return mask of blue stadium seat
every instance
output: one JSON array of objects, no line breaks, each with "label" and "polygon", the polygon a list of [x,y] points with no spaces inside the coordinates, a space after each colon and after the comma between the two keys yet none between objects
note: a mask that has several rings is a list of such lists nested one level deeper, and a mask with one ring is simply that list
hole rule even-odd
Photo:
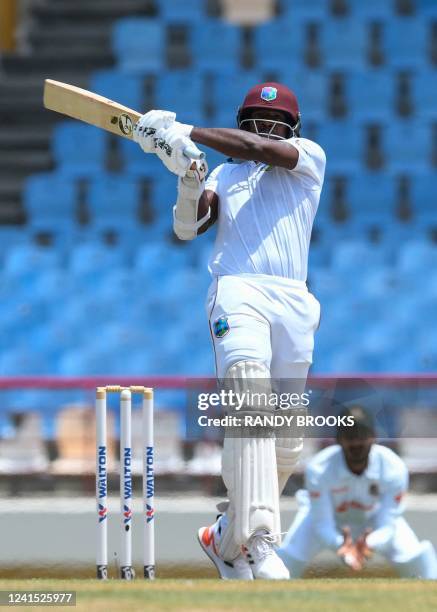
[{"label": "blue stadium seat", "polygon": [[390,170],[406,172],[428,170],[431,165],[431,147],[432,133],[431,126],[421,122],[416,122],[409,120],[402,121],[393,121],[384,127],[384,135],[386,159]]},{"label": "blue stadium seat", "polygon": [[391,265],[394,260],[394,253],[385,247],[388,263],[390,265],[369,268],[365,270],[365,274],[361,276],[360,287],[362,294],[362,307],[366,308],[368,303],[375,313],[379,311],[376,302],[380,301],[386,309],[385,300],[391,295],[395,295],[398,290],[399,283],[395,269]]},{"label": "blue stadium seat", "polygon": [[152,184],[151,199],[153,210],[156,217],[164,217],[171,220],[173,207],[176,203],[177,197],[177,177],[165,173],[156,177]]},{"label": "blue stadium seat", "polygon": [[35,411],[39,413],[44,419],[52,417],[54,412],[56,409],[56,400],[55,395],[51,390],[37,389],[32,389],[20,389],[20,393],[10,392],[7,400],[10,411],[14,412]]},{"label": "blue stadium seat", "polygon": [[39,303],[47,303],[47,305],[57,307],[58,302],[64,302],[74,297],[75,290],[75,286],[72,279],[65,271],[62,267],[50,268],[40,270],[36,276],[32,285],[32,297]]},{"label": "blue stadium seat", "polygon": [[[366,295],[366,291],[361,282],[356,286],[358,290],[356,294],[352,296],[350,301],[351,311],[353,314],[356,324],[359,328],[361,334],[361,327],[360,323],[364,321],[367,326],[371,322],[383,318],[387,313],[387,298],[394,297],[394,293],[389,290],[385,290],[385,294],[381,287],[379,293],[375,292],[371,295]],[[360,275],[362,280],[367,283],[366,276],[368,275]]]},{"label": "blue stadium seat", "polygon": [[[350,343],[344,343],[342,347],[332,352],[330,364],[331,372],[339,375],[346,373],[376,373],[391,372],[395,371],[393,364],[393,357],[395,352],[399,348],[394,348],[395,344],[389,345],[395,337],[391,332],[387,333],[387,326],[385,320],[364,328],[360,327],[363,333],[360,334],[358,342]],[[361,340],[366,339],[368,335],[369,339],[364,347]]]},{"label": "blue stadium seat", "polygon": [[[94,316],[92,321],[88,322],[85,319],[85,315],[83,307],[83,300],[79,299],[85,291],[82,286],[79,291],[70,299],[64,302],[61,309],[58,302],[53,302],[51,310],[48,314],[50,325],[50,337],[56,337],[57,329],[66,331],[61,332],[64,338],[64,343],[67,350],[72,343],[72,348],[76,348],[82,346],[92,331],[92,325],[100,324],[101,322],[96,322]],[[38,335],[38,325],[34,333]]]},{"label": "blue stadium seat", "polygon": [[325,0],[311,0],[311,3],[306,0],[281,0],[280,4],[281,14],[281,18],[291,20],[295,25],[297,21],[306,20],[327,19],[329,16],[329,3]]},{"label": "blue stadium seat", "polygon": [[417,14],[423,16],[427,17],[436,18],[437,16],[437,5],[435,0],[416,0],[417,8]]},{"label": "blue stadium seat", "polygon": [[424,333],[419,336],[416,349],[417,353],[417,360],[419,367],[414,369],[416,370],[433,374],[437,371],[437,336],[434,325],[426,329]]},{"label": "blue stadium seat", "polygon": [[254,46],[256,67],[265,71],[277,72],[279,70],[286,70],[290,71],[301,66],[303,62],[303,54],[305,46],[305,29],[302,27],[296,27],[296,24],[285,19],[277,19],[260,25],[254,29]]},{"label": "blue stadium seat", "polygon": [[39,270],[46,270],[55,268],[59,266],[61,261],[61,257],[57,251],[48,247],[42,247],[31,244],[19,244],[12,248],[6,255],[3,268],[3,272],[11,277],[23,279],[23,281],[34,280],[36,271]]},{"label": "blue stadium seat", "polygon": [[367,37],[366,24],[361,20],[350,18],[335,19],[331,19],[323,23],[321,34],[322,56],[327,67],[332,70],[351,70],[364,69],[366,65]]},{"label": "blue stadium seat", "polygon": [[437,224],[437,211],[435,201],[435,194],[437,194],[437,172],[426,172],[424,173],[416,173],[410,175],[411,181],[411,190],[410,192],[411,200],[415,217],[422,218],[426,218],[431,221],[432,220]]},{"label": "blue stadium seat", "polygon": [[[236,127],[236,118],[238,109],[242,103],[246,94],[250,88],[264,80],[262,72],[258,70],[244,71],[228,71],[223,70],[215,72],[214,77],[212,93],[212,99],[214,106],[214,115],[213,124],[219,126]],[[238,82],[238,86],[234,85]]]},{"label": "blue stadium seat", "polygon": [[106,350],[96,350],[93,346],[85,347],[71,351],[67,351],[59,361],[57,374],[65,376],[113,375],[119,374],[117,363],[118,354],[114,355],[112,351]]},{"label": "blue stadium seat", "polygon": [[415,114],[424,119],[437,120],[437,107],[436,103],[437,95],[437,86],[434,71],[421,70],[416,72],[412,76],[412,82]]},{"label": "blue stadium seat", "polygon": [[131,267],[116,267],[116,268],[108,270],[107,273],[101,276],[96,283],[96,292],[104,297],[108,296],[119,295],[119,296],[128,295],[132,290],[134,282],[134,273]]},{"label": "blue stadium seat", "polygon": [[113,51],[118,60],[118,65],[123,71],[141,74],[159,72],[165,68],[165,54],[166,36],[165,25],[161,20],[136,17],[129,17],[118,20],[114,25],[112,37],[112,45]]},{"label": "blue stadium seat", "polygon": [[144,99],[143,82],[140,76],[125,73],[122,70],[112,69],[98,71],[92,74],[90,81],[90,86],[91,90],[103,96],[120,103],[130,108],[139,112],[144,108]]},{"label": "blue stadium seat", "polygon": [[158,374],[160,373],[161,365],[164,361],[161,355],[161,351],[155,351],[156,343],[148,342],[142,346],[136,345],[131,351],[116,362],[117,372],[119,375],[140,376],[148,376]]},{"label": "blue stadium seat", "polygon": [[76,206],[78,197],[76,184],[71,178],[64,176],[59,173],[44,173],[30,176],[25,183],[23,194],[23,202],[29,224],[34,230],[57,231],[71,231],[77,227]]},{"label": "blue stadium seat", "polygon": [[165,109],[172,110],[177,113],[177,119],[182,122],[197,125],[203,125],[205,121],[204,104],[204,79],[201,73],[189,70],[183,70],[164,73],[158,76],[156,83],[156,107],[160,109]]},{"label": "blue stadium seat", "polygon": [[209,19],[204,21],[192,29],[190,43],[194,68],[206,71],[222,70],[225,65],[228,69],[237,70],[240,66],[240,59],[241,31],[238,26],[231,25],[223,21]]},{"label": "blue stadium seat", "polygon": [[69,269],[73,276],[80,276],[83,278],[89,278],[89,280],[96,280],[96,275],[103,274],[116,267],[121,267],[125,264],[124,257],[124,253],[119,249],[92,242],[77,245],[71,256],[69,263]]},{"label": "blue stadium seat", "polygon": [[338,243],[332,255],[332,266],[333,270],[344,272],[352,272],[357,273],[361,268],[365,261],[367,267],[378,267],[387,263],[385,250],[377,247],[364,241],[354,240]]},{"label": "blue stadium seat", "polygon": [[205,13],[205,5],[204,0],[185,0],[182,2],[179,0],[165,0],[159,3],[160,17],[171,24],[190,24],[203,21],[206,18]]},{"label": "blue stadium seat", "polygon": [[336,298],[343,290],[342,280],[332,268],[328,268],[325,266],[317,267],[319,266],[313,266],[310,271],[310,280],[311,290],[319,300],[323,301]]},{"label": "blue stadium seat", "polygon": [[169,245],[163,242],[142,245],[138,250],[135,258],[134,267],[139,276],[144,275],[149,275],[154,277],[160,287],[163,275],[168,274],[172,271],[185,268],[188,264],[189,254],[183,247]]},{"label": "blue stadium seat", "polygon": [[437,266],[437,246],[425,241],[417,240],[411,240],[411,241],[404,243],[400,252],[397,267],[398,271],[405,274],[411,273],[414,274],[422,273],[426,270],[434,270]]},{"label": "blue stadium seat", "polygon": [[202,312],[203,310],[203,296],[200,298],[196,285],[198,276],[192,268],[183,265],[163,277],[160,286],[163,301],[170,301],[174,302],[178,312],[174,314],[183,318],[191,319],[192,315],[195,310],[196,304],[202,302]]},{"label": "blue stadium seat", "polygon": [[310,271],[314,265],[320,267],[325,265],[329,265],[330,259],[330,254],[329,250],[326,245],[317,243],[310,246],[309,255],[308,268]]},{"label": "blue stadium seat", "polygon": [[374,222],[380,224],[393,222],[395,218],[396,195],[396,183],[393,177],[386,173],[358,173],[351,177],[348,182],[347,200],[350,207],[351,215],[353,221],[357,220],[358,224],[365,222]]},{"label": "blue stadium seat", "polygon": [[344,342],[343,336],[334,325],[329,325],[323,313],[323,325],[322,321],[317,333],[315,340],[314,355],[314,363],[317,367],[318,371],[328,370],[330,365],[326,362],[330,359],[332,353],[340,348]]},{"label": "blue stadium seat", "polygon": [[118,140],[122,159],[124,163],[124,170],[135,177],[148,178],[154,178],[157,174],[161,174],[166,171],[160,159],[155,154],[145,154],[141,149],[138,144],[128,139],[123,138]]},{"label": "blue stadium seat", "polygon": [[11,349],[3,351],[0,355],[0,376],[31,375],[42,375],[50,373],[47,361],[45,355],[34,351],[31,347],[15,347]]},{"label": "blue stadium seat", "polygon": [[385,24],[383,39],[383,46],[387,65],[399,69],[418,69],[423,68],[427,60],[426,50],[427,40],[427,22],[419,17],[392,17]]},{"label": "blue stadium seat", "polygon": [[281,80],[293,90],[297,97],[302,117],[303,127],[308,120],[315,121],[323,121],[327,120],[327,102],[329,98],[328,91],[328,80],[327,73],[322,70],[303,70],[299,68],[295,70],[285,70],[281,75]]},{"label": "blue stadium seat", "polygon": [[96,338],[94,345],[97,350],[114,352],[116,354],[120,354],[125,358],[130,351],[134,351],[138,347],[145,347],[151,339],[147,327],[139,328],[129,320],[120,319],[106,325],[102,325],[102,332],[98,338]]},{"label": "blue stadium seat", "polygon": [[88,194],[88,207],[91,214],[91,223],[95,226],[107,229],[112,229],[125,228],[138,225],[139,219],[140,187],[138,181],[126,175],[102,174],[92,180],[89,187]]},{"label": "blue stadium seat", "polygon": [[[29,346],[38,353],[43,354],[53,372],[57,370],[57,361],[67,350],[71,350],[77,346],[78,342],[78,337],[76,332],[73,328],[63,325],[63,323],[57,320],[49,320],[41,324],[37,325],[32,329],[28,335]],[[62,293],[57,300],[63,299]],[[54,301],[56,296],[51,296]]]},{"label": "blue stadium seat", "polygon": [[89,177],[95,174],[103,171],[105,159],[107,138],[107,133],[103,130],[77,122],[66,121],[59,124],[54,128],[52,147],[53,155],[59,169],[65,175],[71,177]]},{"label": "blue stadium seat", "polygon": [[[237,128],[237,112],[235,108],[231,105],[228,107],[224,106],[220,108],[217,108],[214,117],[210,123],[210,127],[214,127]],[[202,150],[206,147],[202,146]]]},{"label": "blue stadium seat", "polygon": [[395,85],[393,73],[389,71],[378,69],[379,70],[355,71],[346,79],[346,96],[349,112],[356,120],[373,122],[388,121],[393,117],[395,100]]},{"label": "blue stadium seat", "polygon": [[390,320],[402,330],[401,333],[406,337],[413,335],[417,337],[422,333],[426,335],[427,331],[434,328],[435,316],[435,297],[428,294],[426,288],[422,293],[418,291],[407,294],[403,293],[399,294],[397,299],[390,309]]},{"label": "blue stadium seat", "polygon": [[2,334],[0,334],[0,344],[2,351],[8,351],[11,347],[20,348],[29,347],[28,338],[29,334],[34,327],[46,319],[48,310],[43,303],[38,303],[32,296],[28,297],[21,295],[13,295],[3,302],[0,307],[2,326]]},{"label": "blue stadium seat", "polygon": [[333,120],[320,125],[318,129],[318,136],[317,141],[325,151],[328,160],[330,172],[337,172],[342,173],[355,172],[361,169],[364,162],[364,154],[365,150],[364,139],[364,131],[361,126],[354,122],[337,120]]},{"label": "blue stadium seat", "polygon": [[350,8],[352,16],[360,19],[365,18],[365,19],[374,20],[394,17],[396,8],[395,3],[396,0],[365,0],[364,2],[361,0],[348,0],[348,4]]},{"label": "blue stadium seat", "polygon": [[11,248],[17,245],[29,241],[29,232],[27,226],[17,225],[19,226],[11,225],[0,225],[0,243],[2,246],[4,253],[8,252]]}]

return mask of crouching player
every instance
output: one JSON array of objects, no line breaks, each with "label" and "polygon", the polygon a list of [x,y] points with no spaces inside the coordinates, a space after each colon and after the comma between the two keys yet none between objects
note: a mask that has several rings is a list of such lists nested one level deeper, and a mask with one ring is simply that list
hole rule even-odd
[{"label": "crouching player", "polygon": [[403,516],[403,500],[408,484],[408,474],[404,462],[391,450],[375,443],[375,433],[371,417],[358,406],[344,411],[344,416],[353,416],[355,425],[351,427],[339,427],[337,434],[337,444],[322,450],[308,464],[305,475],[306,489],[298,492],[299,510],[281,547],[279,553],[294,578],[300,577],[313,556],[324,549],[335,550],[341,559],[354,570],[359,571],[374,552],[382,554],[402,577],[415,577],[425,579],[437,579],[437,556],[430,541],[419,541]]}]

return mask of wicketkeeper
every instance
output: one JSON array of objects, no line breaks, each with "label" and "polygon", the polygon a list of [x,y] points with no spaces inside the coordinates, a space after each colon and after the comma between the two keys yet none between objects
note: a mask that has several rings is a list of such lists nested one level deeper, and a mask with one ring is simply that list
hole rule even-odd
[{"label": "wicketkeeper", "polygon": [[[173,210],[175,234],[182,240],[192,240],[218,221],[218,232],[209,267],[213,279],[206,299],[218,379],[229,386],[250,391],[256,381],[262,380],[265,391],[270,388],[272,379],[281,381],[296,393],[303,391],[312,359],[315,331],[319,325],[320,305],[306,287],[308,252],[313,221],[318,207],[325,171],[325,154],[319,145],[300,136],[301,117],[296,96],[286,86],[276,83],[264,83],[252,87],[237,114],[237,129],[201,128],[176,122],[174,113],[155,110],[144,115],[136,126],[134,138],[145,152],[157,154],[169,170],[179,176],[177,200]],[[280,540],[279,497],[297,462],[303,441],[295,438],[276,439],[271,434],[245,438],[243,431],[241,437],[226,435],[223,450],[222,473],[229,499],[220,507],[223,512],[214,525],[199,529],[199,542],[224,579],[283,579],[289,577],[289,572],[275,550]],[[192,162],[183,154],[194,143],[213,148],[230,159],[213,170],[206,181],[207,167],[205,159]],[[269,405],[254,407],[248,404],[239,413],[271,413],[275,408]]]}]

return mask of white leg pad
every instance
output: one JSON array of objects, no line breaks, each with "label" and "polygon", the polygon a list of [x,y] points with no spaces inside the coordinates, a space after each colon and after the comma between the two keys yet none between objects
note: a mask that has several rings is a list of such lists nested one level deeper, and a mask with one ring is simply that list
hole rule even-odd
[{"label": "white leg pad", "polygon": [[[228,491],[229,507],[227,514],[229,523],[225,536],[221,539],[219,551],[225,560],[231,560],[239,554],[241,545],[245,544],[255,531],[264,529],[275,535],[280,533],[279,499],[275,444],[274,436],[263,430],[259,431],[259,437],[243,437],[249,433],[242,428],[240,437],[235,437],[235,428],[232,435],[225,436],[222,463],[222,476]],[[262,363],[252,362],[239,362],[228,370],[225,381],[226,387],[241,392],[250,390],[251,379],[265,379],[261,386],[267,394],[271,392],[269,371]],[[272,408],[268,406],[260,407],[245,406],[239,412],[240,416],[252,412],[272,412]],[[260,391],[259,380],[256,380],[256,392]]]},{"label": "white leg pad", "polygon": [[[279,495],[281,495],[289,478],[295,470],[299,460],[303,447],[304,439],[300,437],[298,438],[277,438],[276,443],[276,454],[278,474]],[[288,378],[277,381],[278,389],[275,390],[278,394],[284,392],[302,395],[305,390],[309,364],[305,362],[293,364],[289,369]]]}]

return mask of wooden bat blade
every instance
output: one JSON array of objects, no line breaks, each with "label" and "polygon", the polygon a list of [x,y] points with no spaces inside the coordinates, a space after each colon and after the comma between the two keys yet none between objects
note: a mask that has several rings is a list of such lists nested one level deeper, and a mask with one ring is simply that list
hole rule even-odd
[{"label": "wooden bat blade", "polygon": [[45,108],[61,113],[75,119],[80,120],[118,135],[131,139],[133,127],[140,117],[140,113],[102,96],[75,86],[46,78],[44,88],[44,104]]}]

